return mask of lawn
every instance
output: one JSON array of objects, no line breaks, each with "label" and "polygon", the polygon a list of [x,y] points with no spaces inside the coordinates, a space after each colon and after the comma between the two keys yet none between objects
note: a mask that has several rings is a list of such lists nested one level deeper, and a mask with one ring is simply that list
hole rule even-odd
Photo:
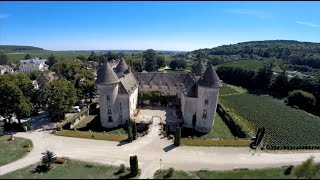
[{"label": "lawn", "polygon": [[74,160],[68,160],[63,164],[53,164],[53,168],[49,171],[45,173],[41,173],[33,172],[37,165],[37,164],[29,166],[25,168],[0,176],[0,179],[117,179],[130,173],[128,168],[125,173],[117,174],[116,173],[120,167],[109,166],[100,164],[83,162]]},{"label": "lawn", "polygon": [[182,171],[177,171],[175,170],[172,177],[168,178],[166,178],[166,174],[168,173],[168,170],[161,170],[161,173],[160,170],[157,170],[154,175],[153,179],[192,179],[192,177],[191,176],[186,173],[188,172]]},{"label": "lawn", "polygon": [[181,140],[181,145],[190,146],[213,146],[230,147],[249,147],[249,146],[252,141],[247,139],[236,139],[238,140],[232,139],[225,139],[221,140],[211,139],[188,139],[184,138],[182,139]]},{"label": "lawn", "polygon": [[[104,132],[94,132],[92,131],[91,133],[87,131],[64,130],[55,132],[55,135],[62,136],[79,138],[83,138],[90,139],[99,140],[118,141],[123,141],[127,139],[128,137],[125,131],[121,129],[119,130],[114,130],[110,132],[102,133]],[[119,132],[122,132],[120,136]]]},{"label": "lawn", "polygon": [[32,143],[30,140],[22,138],[15,137],[14,140],[8,141],[9,137],[8,135],[2,135],[4,136],[0,136],[0,166],[2,166],[6,164],[8,164],[19,159],[23,157],[27,154],[28,147],[23,147],[26,145],[30,145],[32,148]]},{"label": "lawn", "polygon": [[89,115],[87,116],[76,125],[73,127],[77,129],[79,128],[83,128],[84,127],[93,120],[96,116],[97,115]]},{"label": "lawn", "polygon": [[223,86],[219,89],[219,96],[231,95],[236,94],[240,94],[247,93],[247,90],[243,88],[228,84],[224,83],[223,82]]},{"label": "lawn", "polygon": [[269,96],[248,94],[238,94],[240,95],[221,96],[220,101],[225,107],[229,108],[230,112],[237,116],[246,126],[255,131],[260,127],[266,127],[266,135],[264,136],[263,143],[267,149],[274,150],[316,149],[320,149],[320,139],[317,137],[320,133],[320,118],[310,114],[304,111],[287,106],[284,102],[273,98]]},{"label": "lawn", "polygon": [[[186,171],[179,171],[175,170],[173,176],[169,179],[196,179],[196,177],[200,178],[201,179],[296,179],[292,172],[289,176],[284,174],[286,168],[284,167],[282,168],[270,168],[264,169],[244,170],[240,170],[218,171],[206,171],[208,170],[192,171],[187,173]],[[168,170],[163,170],[160,174],[159,170],[154,174],[154,179],[164,179],[164,177],[168,172]],[[313,177],[316,179],[320,178],[320,174],[318,173]]]}]

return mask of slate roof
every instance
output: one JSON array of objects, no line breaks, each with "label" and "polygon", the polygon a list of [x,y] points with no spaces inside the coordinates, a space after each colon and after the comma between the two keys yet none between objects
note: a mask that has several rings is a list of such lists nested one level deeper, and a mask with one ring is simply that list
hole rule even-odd
[{"label": "slate roof", "polygon": [[123,75],[120,79],[122,86],[125,89],[120,92],[122,93],[131,94],[137,87],[138,89],[138,83],[132,72],[128,72],[130,73]]},{"label": "slate roof", "polygon": [[202,76],[204,73],[206,69],[206,68],[202,61],[199,59],[197,63],[192,70],[192,74],[193,73],[197,76]]},{"label": "slate roof", "polygon": [[118,75],[118,73],[122,74],[126,74],[128,71],[128,66],[123,58],[122,58],[118,64],[115,69],[115,71]]},{"label": "slate roof", "polygon": [[106,60],[99,68],[97,74],[97,78],[96,83],[99,84],[109,84],[116,83],[120,82],[120,81],[116,74],[113,70],[110,65]]},{"label": "slate roof", "polygon": [[208,68],[206,70],[202,78],[198,81],[198,85],[204,86],[207,87],[220,87],[221,83],[221,82],[213,66],[210,64]]}]

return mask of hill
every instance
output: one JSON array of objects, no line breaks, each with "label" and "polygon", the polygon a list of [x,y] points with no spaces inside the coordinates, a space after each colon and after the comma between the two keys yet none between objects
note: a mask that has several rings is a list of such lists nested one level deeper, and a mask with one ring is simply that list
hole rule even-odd
[{"label": "hill", "polygon": [[45,49],[37,47],[31,46],[27,46],[11,45],[0,45],[0,51],[12,52],[23,51],[41,50],[43,50]]},{"label": "hill", "polygon": [[[282,62],[295,70],[307,71],[311,71],[314,69],[320,69],[320,43],[306,42],[302,42],[290,40],[267,40],[265,41],[255,41],[236,43],[238,44],[225,45],[212,48],[200,49],[203,58],[215,65],[221,64],[232,61],[245,60],[256,60],[263,61],[271,59]],[[191,55],[193,57],[197,57],[199,50],[195,50],[188,53],[187,55]]]}]

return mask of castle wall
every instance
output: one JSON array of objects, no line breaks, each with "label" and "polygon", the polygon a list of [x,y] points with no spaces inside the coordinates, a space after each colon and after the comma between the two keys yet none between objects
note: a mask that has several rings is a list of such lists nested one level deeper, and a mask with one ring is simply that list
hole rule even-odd
[{"label": "castle wall", "polygon": [[[195,129],[200,132],[208,132],[212,130],[214,123],[214,117],[216,113],[216,109],[217,105],[219,90],[218,88],[211,88],[199,86],[198,89],[198,97],[197,101],[196,110],[197,114],[196,115],[197,119]],[[205,100],[209,100],[207,104],[206,105]],[[206,116],[205,118],[204,113],[206,109]]]},{"label": "castle wall", "polygon": [[129,109],[128,107],[129,111],[129,117],[133,116],[133,114],[135,111],[137,107],[138,97],[138,89],[140,88],[136,88],[129,97]]},{"label": "castle wall", "polygon": [[145,92],[160,91],[162,95],[167,96],[167,95],[172,96],[173,96],[177,95],[180,100],[180,87],[178,86],[164,86],[150,85],[152,86],[148,85],[140,85],[139,88],[139,93]]},{"label": "castle wall", "polygon": [[181,109],[184,122],[184,127],[191,128],[193,128],[192,121],[193,116],[196,112],[197,108],[197,98],[186,97],[183,93],[181,96]]}]

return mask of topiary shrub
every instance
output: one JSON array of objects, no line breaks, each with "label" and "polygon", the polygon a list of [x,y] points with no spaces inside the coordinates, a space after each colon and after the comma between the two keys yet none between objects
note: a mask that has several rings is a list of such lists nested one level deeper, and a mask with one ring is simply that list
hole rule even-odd
[{"label": "topiary shrub", "polygon": [[121,164],[119,170],[120,173],[124,173],[125,172],[125,168],[124,164]]},{"label": "topiary shrub", "polygon": [[177,128],[174,136],[174,145],[176,146],[180,146],[181,142],[181,129],[179,128]]},{"label": "topiary shrub", "polygon": [[134,156],[130,156],[130,165],[131,175],[134,176],[138,175],[139,171],[138,163],[138,159],[136,155]]},{"label": "topiary shrub", "polygon": [[175,168],[170,167],[172,168],[169,168],[168,172],[165,176],[164,178],[169,178],[173,176],[175,170],[173,169]]}]

